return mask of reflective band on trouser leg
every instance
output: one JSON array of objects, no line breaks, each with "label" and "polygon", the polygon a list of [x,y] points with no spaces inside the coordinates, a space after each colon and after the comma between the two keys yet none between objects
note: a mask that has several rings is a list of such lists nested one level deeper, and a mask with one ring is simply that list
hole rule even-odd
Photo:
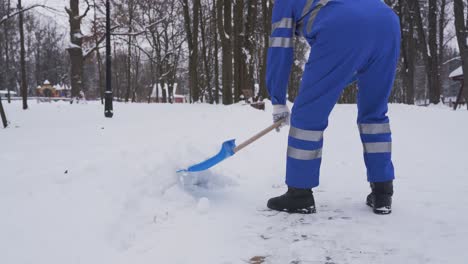
[{"label": "reflective band on trouser leg", "polygon": [[269,46],[271,48],[292,48],[293,46],[293,40],[292,38],[280,37],[270,37]]},{"label": "reflective band on trouser leg", "polygon": [[361,134],[387,134],[391,133],[390,124],[388,123],[385,123],[381,124],[359,124],[359,129]]},{"label": "reflective band on trouser leg", "polygon": [[361,136],[361,139],[363,143],[364,154],[364,158],[367,169],[367,173],[368,181],[373,182],[380,182],[394,179],[394,171],[393,164],[391,160],[392,150],[392,144],[390,124],[388,123],[376,123],[366,124],[362,123],[358,125]]},{"label": "reflective band on trouser leg", "polygon": [[392,143],[390,142],[381,142],[377,143],[364,143],[364,152],[367,153],[391,153],[392,151]]},{"label": "reflective band on trouser leg", "polygon": [[321,158],[322,154],[322,149],[312,150],[311,151],[307,150],[303,150],[291,147],[288,147],[288,149],[287,153],[288,157],[300,160],[312,160],[316,159]]},{"label": "reflective band on trouser leg", "polygon": [[323,136],[323,131],[303,130],[298,128],[292,127],[290,129],[289,136],[298,139],[308,141],[318,141],[322,140]]},{"label": "reflective band on trouser leg", "polygon": [[291,187],[302,188],[310,188],[318,186],[319,171],[322,155],[323,135],[323,131],[301,129],[293,126],[291,126],[289,133],[287,156],[287,165],[286,184]]},{"label": "reflective band on trouser leg", "polygon": [[272,32],[279,28],[288,29],[292,29],[294,25],[294,22],[292,18],[284,18],[278,22],[272,24]]},{"label": "reflective band on trouser leg", "polygon": [[392,151],[391,134],[390,123],[380,123],[366,124],[358,124],[360,133],[364,148],[364,153],[391,153]]},{"label": "reflective band on trouser leg", "polygon": [[307,32],[310,33],[311,33],[312,29],[312,27],[318,14],[320,10],[330,2],[330,0],[320,0],[320,2],[316,5],[309,18],[309,20],[307,24]]}]

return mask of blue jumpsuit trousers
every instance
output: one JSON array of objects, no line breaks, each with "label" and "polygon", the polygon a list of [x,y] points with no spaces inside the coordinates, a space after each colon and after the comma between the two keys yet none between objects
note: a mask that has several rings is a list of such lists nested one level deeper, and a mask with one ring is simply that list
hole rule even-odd
[{"label": "blue jumpsuit trousers", "polygon": [[302,188],[312,188],[319,185],[319,174],[322,157],[323,135],[328,125],[328,117],[345,87],[353,81],[358,81],[358,116],[357,121],[363,145],[364,159],[367,170],[367,178],[369,182],[386,182],[394,179],[394,167],[391,159],[392,143],[387,104],[393,86],[400,48],[400,28],[398,16],[382,0],[276,0],[273,9],[272,28],[267,61],[267,85],[273,104],[285,104],[289,75],[294,59],[294,36],[303,36],[311,48],[309,59],[305,66],[299,93],[292,110],[287,153],[286,184],[291,187]]}]

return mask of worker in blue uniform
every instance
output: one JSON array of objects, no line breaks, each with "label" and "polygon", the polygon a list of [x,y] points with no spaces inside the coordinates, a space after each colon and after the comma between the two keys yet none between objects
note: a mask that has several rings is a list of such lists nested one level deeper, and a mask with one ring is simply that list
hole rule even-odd
[{"label": "worker in blue uniform", "polygon": [[[366,201],[376,214],[390,214],[393,191],[394,169],[391,157],[391,148],[392,144],[389,118],[387,117],[388,101],[394,81],[400,48],[400,28],[398,16],[382,0],[276,0],[273,7],[272,30],[267,58],[267,86],[273,106],[273,121],[284,120],[283,125],[291,125],[289,133],[287,155],[286,182],[289,190],[283,195],[269,200],[267,205],[270,209],[295,213],[315,213],[315,204],[312,188],[319,186],[319,172],[321,163],[324,132],[328,124],[328,118],[343,90],[351,81],[358,80],[358,116],[357,121],[363,145],[364,159],[367,170],[367,179],[370,183],[372,191]],[[286,103],[288,81],[294,58],[294,36],[301,36],[308,42],[311,48],[309,59],[305,66],[298,96],[295,100],[291,116]]]}]

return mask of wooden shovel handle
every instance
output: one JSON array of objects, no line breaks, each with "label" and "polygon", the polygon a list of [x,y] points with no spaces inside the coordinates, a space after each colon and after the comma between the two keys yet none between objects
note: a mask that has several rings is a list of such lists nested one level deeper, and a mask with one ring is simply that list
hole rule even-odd
[{"label": "wooden shovel handle", "polygon": [[234,149],[234,153],[236,153],[238,152],[252,143],[256,141],[270,132],[275,129],[280,127],[284,120],[282,120],[284,119],[280,120],[268,127],[263,130],[255,135],[244,142],[242,143]]}]

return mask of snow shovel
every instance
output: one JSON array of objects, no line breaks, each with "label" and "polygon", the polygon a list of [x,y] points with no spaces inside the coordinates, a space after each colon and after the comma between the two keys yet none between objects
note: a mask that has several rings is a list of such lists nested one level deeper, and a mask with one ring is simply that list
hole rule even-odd
[{"label": "snow shovel", "polygon": [[235,143],[235,139],[226,141],[223,143],[221,149],[218,154],[200,163],[193,165],[186,169],[177,171],[178,172],[197,172],[206,170],[216,165],[226,159],[230,157],[267,134],[273,130],[280,127],[283,121],[285,120],[281,120],[277,122],[266,128],[249,139],[242,143],[238,147]]}]

